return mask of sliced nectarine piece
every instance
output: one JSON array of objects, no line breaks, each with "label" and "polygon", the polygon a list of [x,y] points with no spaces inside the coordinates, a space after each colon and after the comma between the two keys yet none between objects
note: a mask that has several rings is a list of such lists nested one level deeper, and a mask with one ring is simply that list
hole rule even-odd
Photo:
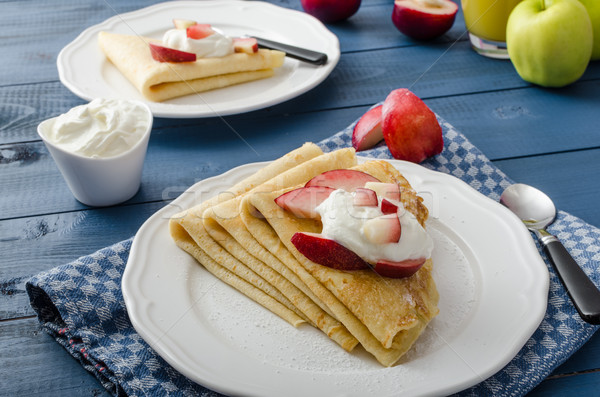
[{"label": "sliced nectarine piece", "polygon": [[410,259],[398,262],[389,261],[385,260],[381,260],[376,263],[374,270],[379,274],[386,277],[395,278],[399,278],[410,277],[415,273],[422,267],[426,260],[425,258],[420,258],[418,259]]},{"label": "sliced nectarine piece", "polygon": [[187,37],[191,39],[202,39],[209,36],[215,33],[210,24],[195,24],[187,27],[186,32]]},{"label": "sliced nectarine piece", "polygon": [[362,230],[367,240],[375,244],[397,243],[400,239],[401,235],[401,224],[398,215],[394,213],[395,214],[388,214],[367,220],[362,226]]},{"label": "sliced nectarine piece", "polygon": [[395,0],[392,16],[392,20],[394,24],[400,31],[408,36],[418,40],[429,40],[440,36],[450,29],[454,23],[458,8],[457,4],[450,0],[430,0],[426,1],[420,0]]},{"label": "sliced nectarine piece", "polygon": [[258,44],[256,38],[242,38],[238,37],[233,39],[234,52],[248,53],[250,54],[258,52]]},{"label": "sliced nectarine piece", "polygon": [[184,30],[191,26],[195,25],[198,23],[196,21],[185,19],[173,19],[173,24],[176,29],[180,29]]},{"label": "sliced nectarine piece", "polygon": [[417,96],[407,89],[398,89],[391,92],[385,100],[382,109],[382,128],[385,141],[394,158],[419,163],[427,158],[440,153],[443,148],[442,130],[433,111]]},{"label": "sliced nectarine piece", "polygon": [[178,50],[171,48],[166,47],[153,43],[149,43],[151,54],[153,59],[160,62],[191,62],[196,61],[196,54]]},{"label": "sliced nectarine piece", "polygon": [[336,189],[342,189],[351,192],[355,190],[359,187],[364,187],[366,182],[379,182],[378,179],[366,173],[360,171],[347,169],[336,169],[334,170],[326,171],[314,177],[306,183],[305,187],[314,186],[324,186]]},{"label": "sliced nectarine piece", "polygon": [[371,182],[367,182],[364,187],[372,190],[376,192],[379,197],[385,198],[393,200],[400,201],[401,197],[400,189],[398,184],[394,183]]},{"label": "sliced nectarine piece", "polygon": [[324,237],[320,234],[315,233],[297,232],[292,236],[291,241],[298,251],[310,260],[321,265],[340,270],[356,270],[365,269],[369,267],[367,263],[355,253],[333,240]]},{"label": "sliced nectarine piece", "polygon": [[382,105],[379,105],[366,112],[358,121],[353,130],[352,139],[352,146],[358,151],[366,150],[374,146],[384,139],[383,136],[381,121],[382,123]]},{"label": "sliced nectarine piece", "polygon": [[275,203],[283,209],[292,213],[297,217],[317,219],[321,216],[316,212],[315,208],[325,200],[335,189],[323,186],[313,186],[311,187],[302,187],[287,192],[275,198]]},{"label": "sliced nectarine piece", "polygon": [[376,194],[374,190],[363,188],[356,188],[353,199],[353,205],[358,206],[369,206],[374,207],[378,206],[378,199]]},{"label": "sliced nectarine piece", "polygon": [[398,209],[398,205],[394,203],[386,198],[382,199],[380,210],[385,214],[393,214],[397,213]]}]

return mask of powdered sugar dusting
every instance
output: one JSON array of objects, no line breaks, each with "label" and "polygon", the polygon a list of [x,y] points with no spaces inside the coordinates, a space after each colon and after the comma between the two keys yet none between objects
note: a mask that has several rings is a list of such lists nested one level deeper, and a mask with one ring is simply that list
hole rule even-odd
[{"label": "powdered sugar dusting", "polygon": [[431,356],[448,347],[470,319],[477,302],[477,272],[473,257],[465,243],[444,224],[434,219],[427,224],[428,230],[435,243],[433,255],[434,267],[433,275],[440,294],[440,313],[430,324],[408,353],[393,368],[384,368],[359,345],[349,354],[319,330],[305,323],[296,328],[226,284],[207,273],[202,269],[192,270],[186,277],[197,318],[203,319],[204,332],[210,332],[213,338],[237,351],[242,356],[261,365],[273,367],[275,374],[283,375],[297,370],[309,381],[329,383],[332,387],[344,390],[367,390],[371,394],[387,395],[390,391],[390,384],[394,384],[394,390],[400,394],[407,383],[414,384],[420,379],[425,380],[431,371]]}]

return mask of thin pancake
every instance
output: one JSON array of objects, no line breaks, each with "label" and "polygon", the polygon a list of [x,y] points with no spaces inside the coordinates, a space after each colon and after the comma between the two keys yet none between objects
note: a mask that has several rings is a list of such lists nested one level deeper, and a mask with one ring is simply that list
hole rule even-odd
[{"label": "thin pancake", "polygon": [[[431,276],[431,262],[424,266],[414,276],[404,279],[383,278],[371,271],[343,272],[319,265],[309,260],[296,250],[290,240],[295,231],[320,232],[321,226],[319,221],[297,218],[280,208],[274,202],[274,198],[288,189],[266,195],[248,195],[246,206],[250,204],[265,217],[246,224],[249,229],[261,243],[274,254],[296,271],[299,276],[323,302],[327,304],[333,313],[359,341],[367,351],[371,353],[384,365],[391,366],[409,349],[426,325],[437,313],[438,294]],[[403,194],[402,199],[406,209],[412,212],[423,223],[428,213],[406,180],[387,162],[369,162],[357,167],[384,182],[394,182],[400,184]],[[289,253],[293,255],[297,263],[291,260]]]},{"label": "thin pancake", "polygon": [[295,326],[305,321],[294,311],[288,308],[272,297],[234,273],[224,268],[211,258],[197,243],[183,226],[185,220],[195,216],[195,214],[203,212],[204,208],[229,200],[252,189],[279,174],[299,164],[322,154],[321,150],[315,145],[311,143],[307,143],[300,148],[293,151],[271,163],[257,172],[247,177],[230,188],[195,206],[173,216],[169,223],[170,232],[173,239],[178,246],[191,255],[210,272],[218,278],[227,283],[281,317]]},{"label": "thin pancake", "polygon": [[[204,218],[204,225],[209,234],[224,248],[234,256],[268,281],[293,303],[296,308],[315,326],[341,345],[345,350],[350,351],[355,347],[358,342],[345,328],[341,323],[330,315],[311,298],[317,299],[294,273],[284,266],[280,261],[261,246],[247,230],[239,215],[232,218],[214,217],[214,211],[206,210],[212,214]],[[238,213],[238,208],[241,200],[238,198],[219,205],[219,213],[226,212],[230,214]],[[249,252],[250,248],[257,255],[256,257]],[[308,296],[302,291],[308,292]]]},{"label": "thin pancake", "polygon": [[[223,266],[230,268],[237,273],[237,269],[245,269],[238,264],[242,263],[275,283],[282,294],[302,305],[297,309],[306,316],[315,325],[346,350],[352,350],[357,343],[356,339],[335,319],[311,302],[309,298],[280,274],[273,274],[270,269],[265,268],[266,264],[244,250],[239,249],[239,243],[246,245],[251,243],[243,238],[236,240],[230,235],[222,234],[225,230],[220,224],[231,226],[226,220],[234,220],[239,216],[238,201],[234,199],[206,208],[202,213],[184,219],[181,224],[198,244],[210,257]],[[343,168],[354,165],[356,161],[353,149],[345,149],[319,156],[286,171],[247,193],[249,195],[258,195],[267,194],[290,183],[295,184],[325,171],[342,167]],[[239,229],[235,235],[241,237]],[[249,233],[243,237],[251,237]],[[228,251],[228,247],[236,252]],[[243,222],[237,224],[243,227]],[[232,268],[231,263],[236,263]]]},{"label": "thin pancake", "polygon": [[218,264],[205,254],[190,236],[183,228],[177,227],[175,223],[170,223],[170,232],[177,245],[182,249],[190,254],[210,272],[219,279],[238,290],[243,292],[247,296],[291,324],[296,327],[305,322],[295,311],[291,310],[263,291]]},{"label": "thin pancake", "polygon": [[100,32],[98,36],[99,45],[106,56],[117,68],[140,92],[143,96],[149,100],[158,102],[177,97],[224,87],[245,82],[271,77],[274,73],[273,69],[281,66],[284,61],[285,53],[278,51],[261,49],[256,53],[251,54],[241,53],[236,53],[221,57],[201,58],[193,62],[158,62],[152,58],[148,43],[158,41],[149,38],[117,34],[105,32]]}]

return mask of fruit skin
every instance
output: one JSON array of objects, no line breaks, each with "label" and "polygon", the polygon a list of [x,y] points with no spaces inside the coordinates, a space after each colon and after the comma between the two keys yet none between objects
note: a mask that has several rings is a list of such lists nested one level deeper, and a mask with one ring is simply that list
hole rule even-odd
[{"label": "fruit skin", "polygon": [[233,44],[235,52],[248,53],[250,54],[258,52],[259,47],[256,38],[237,38],[233,38]]},{"label": "fruit skin", "polygon": [[173,19],[173,24],[176,29],[186,29],[191,26],[192,26],[198,23],[197,22],[192,20],[182,19]]},{"label": "fruit skin", "polygon": [[191,39],[202,39],[209,36],[215,33],[210,24],[195,24],[187,27],[186,32],[187,37]]},{"label": "fruit skin", "polygon": [[320,234],[312,233],[296,232],[291,239],[292,244],[296,247],[296,249],[310,260],[316,263],[338,270],[359,270],[369,268],[368,264],[356,254],[335,241],[324,237]]},{"label": "fruit skin", "polygon": [[379,182],[378,179],[366,173],[360,171],[347,169],[336,169],[334,170],[326,171],[314,177],[305,184],[305,187],[316,186],[324,186],[336,189],[343,189],[348,192],[352,192],[358,188],[364,187],[366,182]]},{"label": "fruit skin", "polygon": [[394,158],[419,163],[427,158],[440,153],[443,149],[443,143],[442,130],[433,111],[417,96],[407,89],[403,88],[392,91],[385,99],[382,110],[382,128],[385,141],[391,153]]},{"label": "fruit skin", "polygon": [[358,121],[353,130],[352,139],[352,146],[358,151],[366,150],[374,146],[378,143],[383,140],[383,134],[381,126],[382,116],[381,118],[382,110],[382,105],[379,105],[367,111]]},{"label": "fruit skin", "polygon": [[376,194],[374,190],[363,188],[357,188],[355,191],[355,197],[354,195],[353,205],[358,206],[363,206],[378,207],[378,199]]},{"label": "fruit skin", "polygon": [[586,8],[592,24],[593,32],[593,44],[591,60],[600,60],[600,1],[596,0],[579,0]]},{"label": "fruit skin", "polygon": [[305,12],[325,23],[335,23],[347,19],[356,13],[360,7],[361,3],[361,0],[301,0],[301,4]]},{"label": "fruit skin", "polygon": [[166,47],[153,43],[149,43],[151,54],[154,59],[160,62],[192,62],[197,60],[196,54],[178,50]]},{"label": "fruit skin", "polygon": [[561,87],[572,83],[579,79],[584,72],[591,58],[593,41],[593,32],[590,18],[583,4],[576,0],[546,0],[544,9],[542,0],[524,0],[515,7],[511,13],[507,25],[507,48],[512,63],[523,80],[545,87]]},{"label": "fruit skin", "polygon": [[362,230],[366,239],[375,244],[379,244],[398,243],[401,237],[402,230],[400,221],[397,213],[391,213],[367,220],[363,225]]},{"label": "fruit skin", "polygon": [[382,260],[378,261],[374,266],[370,265],[356,254],[335,241],[324,237],[319,233],[297,232],[292,236],[291,241],[298,251],[310,260],[321,265],[329,267],[337,270],[348,271],[361,270],[371,268],[381,276],[393,278],[401,278],[410,277],[420,269],[426,261],[424,258],[418,259],[410,259],[398,262]]},{"label": "fruit skin", "polygon": [[382,260],[377,262],[374,269],[377,273],[383,276],[393,278],[401,278],[410,277],[420,269],[426,261],[425,257],[418,259],[410,259],[399,262],[395,262]]},{"label": "fruit skin", "polygon": [[458,8],[457,4],[449,0],[441,0],[431,3],[442,3],[443,7],[437,7],[434,5],[429,5],[425,2],[413,0],[395,0],[392,16],[392,21],[399,31],[412,38],[419,40],[430,40],[440,36],[450,29],[454,23]]},{"label": "fruit skin", "polygon": [[385,198],[383,198],[381,204],[381,211],[385,214],[393,214],[398,212],[398,206],[389,200]]},{"label": "fruit skin", "polygon": [[320,215],[316,212],[315,208],[325,200],[335,189],[330,187],[320,186],[313,186],[311,187],[302,187],[287,192],[274,199],[275,203],[283,209],[292,213],[296,216],[303,218],[320,219]]},{"label": "fruit skin", "polygon": [[365,188],[370,189],[375,191],[378,196],[389,199],[397,201],[401,201],[401,194],[399,186],[397,183],[370,182],[365,183]]}]

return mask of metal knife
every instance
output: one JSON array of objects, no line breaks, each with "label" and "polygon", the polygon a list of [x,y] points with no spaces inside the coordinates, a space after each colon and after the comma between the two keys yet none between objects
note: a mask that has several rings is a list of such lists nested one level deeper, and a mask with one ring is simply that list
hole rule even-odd
[{"label": "metal knife", "polygon": [[287,56],[306,62],[317,65],[324,65],[327,61],[327,54],[302,48],[254,36],[250,36],[257,40],[259,47],[275,50],[277,50],[285,52]]}]

